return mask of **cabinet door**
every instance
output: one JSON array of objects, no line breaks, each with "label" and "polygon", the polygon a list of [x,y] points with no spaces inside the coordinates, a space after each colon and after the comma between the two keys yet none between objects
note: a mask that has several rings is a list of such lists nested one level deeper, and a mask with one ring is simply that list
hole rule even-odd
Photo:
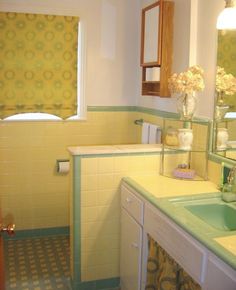
[{"label": "cabinet door", "polygon": [[234,270],[224,263],[217,258],[212,256],[210,256],[208,260],[207,268],[206,273],[206,277],[203,289],[206,290],[235,290],[236,288],[236,271]]},{"label": "cabinet door", "polygon": [[142,229],[140,225],[127,213],[125,209],[122,208],[121,217],[121,255],[120,266],[121,284],[122,290],[140,290],[141,280],[141,264],[142,242]]}]

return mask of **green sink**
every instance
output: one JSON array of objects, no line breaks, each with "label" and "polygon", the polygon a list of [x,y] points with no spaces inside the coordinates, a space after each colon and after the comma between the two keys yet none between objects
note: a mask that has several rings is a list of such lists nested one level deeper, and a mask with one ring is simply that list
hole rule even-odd
[{"label": "green sink", "polygon": [[230,206],[226,204],[216,203],[212,203],[210,204],[198,204],[184,205],[184,207],[194,215],[196,216],[208,224],[217,229],[225,231],[232,231],[236,230],[236,208]]}]

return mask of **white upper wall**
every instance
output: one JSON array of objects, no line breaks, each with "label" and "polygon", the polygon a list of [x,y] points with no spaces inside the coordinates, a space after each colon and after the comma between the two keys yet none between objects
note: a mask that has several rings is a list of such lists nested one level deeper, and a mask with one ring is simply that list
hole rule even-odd
[{"label": "white upper wall", "polygon": [[[70,15],[78,15],[86,23],[87,45],[86,72],[86,104],[92,106],[138,105],[166,111],[176,112],[175,98],[164,98],[145,96],[140,96],[141,88],[140,46],[141,8],[155,2],[155,0],[51,0],[44,1],[25,0],[0,0],[0,11],[8,11]],[[217,16],[224,6],[224,0],[172,0],[175,2],[173,71],[178,73],[186,69],[189,65],[198,64],[202,66],[205,72],[205,78],[206,88],[202,93],[198,93],[199,100],[197,114],[199,116],[212,117],[213,113],[216,52],[216,44],[217,34],[215,26]]]},{"label": "white upper wall", "polygon": [[[198,105],[196,115],[211,118],[213,117],[215,88],[214,90],[215,82],[216,56],[217,46],[217,39],[216,20],[219,13],[224,7],[224,0],[173,0],[175,3],[174,26],[173,65],[172,71],[178,73],[184,70],[189,66],[197,64],[203,67],[205,74],[205,84],[206,86],[203,92],[197,93],[198,101]],[[144,96],[140,96],[138,103],[139,105],[166,111],[176,112],[175,98],[165,99],[157,97]],[[154,2],[150,0],[142,0],[142,8]]]},{"label": "white upper wall", "polygon": [[25,0],[0,0],[0,11],[4,11],[53,14],[79,16],[86,25],[86,84],[85,93],[86,105],[95,106],[135,105],[139,91],[139,63],[140,29],[139,25],[140,21],[140,1],[126,0],[49,0],[45,1]]}]

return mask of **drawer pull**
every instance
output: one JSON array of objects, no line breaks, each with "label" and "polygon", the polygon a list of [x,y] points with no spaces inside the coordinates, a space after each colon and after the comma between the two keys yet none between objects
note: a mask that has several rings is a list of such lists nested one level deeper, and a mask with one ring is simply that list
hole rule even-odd
[{"label": "drawer pull", "polygon": [[127,204],[128,203],[132,203],[134,201],[128,197],[126,199]]},{"label": "drawer pull", "polygon": [[133,243],[132,242],[131,247],[135,248],[139,248],[139,245],[137,243]]}]

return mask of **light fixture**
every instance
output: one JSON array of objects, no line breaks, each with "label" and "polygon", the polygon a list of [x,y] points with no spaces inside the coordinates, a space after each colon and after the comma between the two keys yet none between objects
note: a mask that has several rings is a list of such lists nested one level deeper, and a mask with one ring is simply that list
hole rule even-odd
[{"label": "light fixture", "polygon": [[236,11],[235,0],[225,0],[226,3],[225,6],[224,10],[222,11],[218,17],[217,22],[217,29],[221,30],[228,29],[236,29]]}]

